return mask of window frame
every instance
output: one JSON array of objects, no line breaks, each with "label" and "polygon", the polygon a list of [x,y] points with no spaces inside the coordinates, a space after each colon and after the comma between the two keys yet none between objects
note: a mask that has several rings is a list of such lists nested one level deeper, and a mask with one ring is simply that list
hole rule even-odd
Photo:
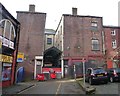
[{"label": "window frame", "polygon": [[[91,40],[92,46],[92,51],[100,51],[100,44],[98,39],[93,39]],[[97,44],[96,42],[97,40]],[[93,43],[94,42],[96,43]],[[96,46],[97,46],[97,47],[96,48]]]},{"label": "window frame", "polygon": [[117,48],[117,41],[116,40],[112,40],[112,47],[113,49]]},{"label": "window frame", "polygon": [[111,35],[114,36],[116,35],[116,30],[115,29],[111,31]]},{"label": "window frame", "polygon": [[[52,38],[49,38],[48,36],[47,40],[47,44],[50,45],[52,44]],[[49,40],[50,40],[50,41],[49,42]]]},{"label": "window frame", "polygon": [[91,27],[93,27],[97,28],[98,26],[98,22],[96,21],[91,21]]}]

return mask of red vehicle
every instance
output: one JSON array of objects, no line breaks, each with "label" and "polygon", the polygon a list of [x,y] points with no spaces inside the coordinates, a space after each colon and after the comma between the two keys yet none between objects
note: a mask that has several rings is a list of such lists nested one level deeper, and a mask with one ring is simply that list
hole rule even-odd
[{"label": "red vehicle", "polygon": [[45,81],[46,79],[44,74],[37,74],[36,79],[36,80],[41,81]]}]

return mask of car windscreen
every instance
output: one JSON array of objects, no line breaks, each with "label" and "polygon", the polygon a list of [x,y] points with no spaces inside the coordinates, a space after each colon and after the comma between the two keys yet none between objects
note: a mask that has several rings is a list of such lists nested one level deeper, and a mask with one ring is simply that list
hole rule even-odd
[{"label": "car windscreen", "polygon": [[105,73],[106,71],[103,69],[94,69],[93,72],[95,74]]}]

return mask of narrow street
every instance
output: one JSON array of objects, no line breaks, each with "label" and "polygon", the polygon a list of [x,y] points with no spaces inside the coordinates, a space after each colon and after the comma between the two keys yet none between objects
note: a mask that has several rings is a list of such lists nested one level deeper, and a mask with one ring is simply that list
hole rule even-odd
[{"label": "narrow street", "polygon": [[80,86],[77,84],[75,80],[52,80],[48,81],[45,81],[35,82],[35,86],[25,90],[17,94],[56,94],[54,95],[61,94],[85,94],[82,90]]}]

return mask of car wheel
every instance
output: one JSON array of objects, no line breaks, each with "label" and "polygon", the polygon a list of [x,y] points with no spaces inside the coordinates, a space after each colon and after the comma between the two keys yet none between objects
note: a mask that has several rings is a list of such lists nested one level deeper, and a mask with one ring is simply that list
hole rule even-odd
[{"label": "car wheel", "polygon": [[110,77],[110,82],[113,83],[113,79],[114,78]]},{"label": "car wheel", "polygon": [[92,85],[93,83],[92,79],[90,77],[89,79],[89,84]]}]

